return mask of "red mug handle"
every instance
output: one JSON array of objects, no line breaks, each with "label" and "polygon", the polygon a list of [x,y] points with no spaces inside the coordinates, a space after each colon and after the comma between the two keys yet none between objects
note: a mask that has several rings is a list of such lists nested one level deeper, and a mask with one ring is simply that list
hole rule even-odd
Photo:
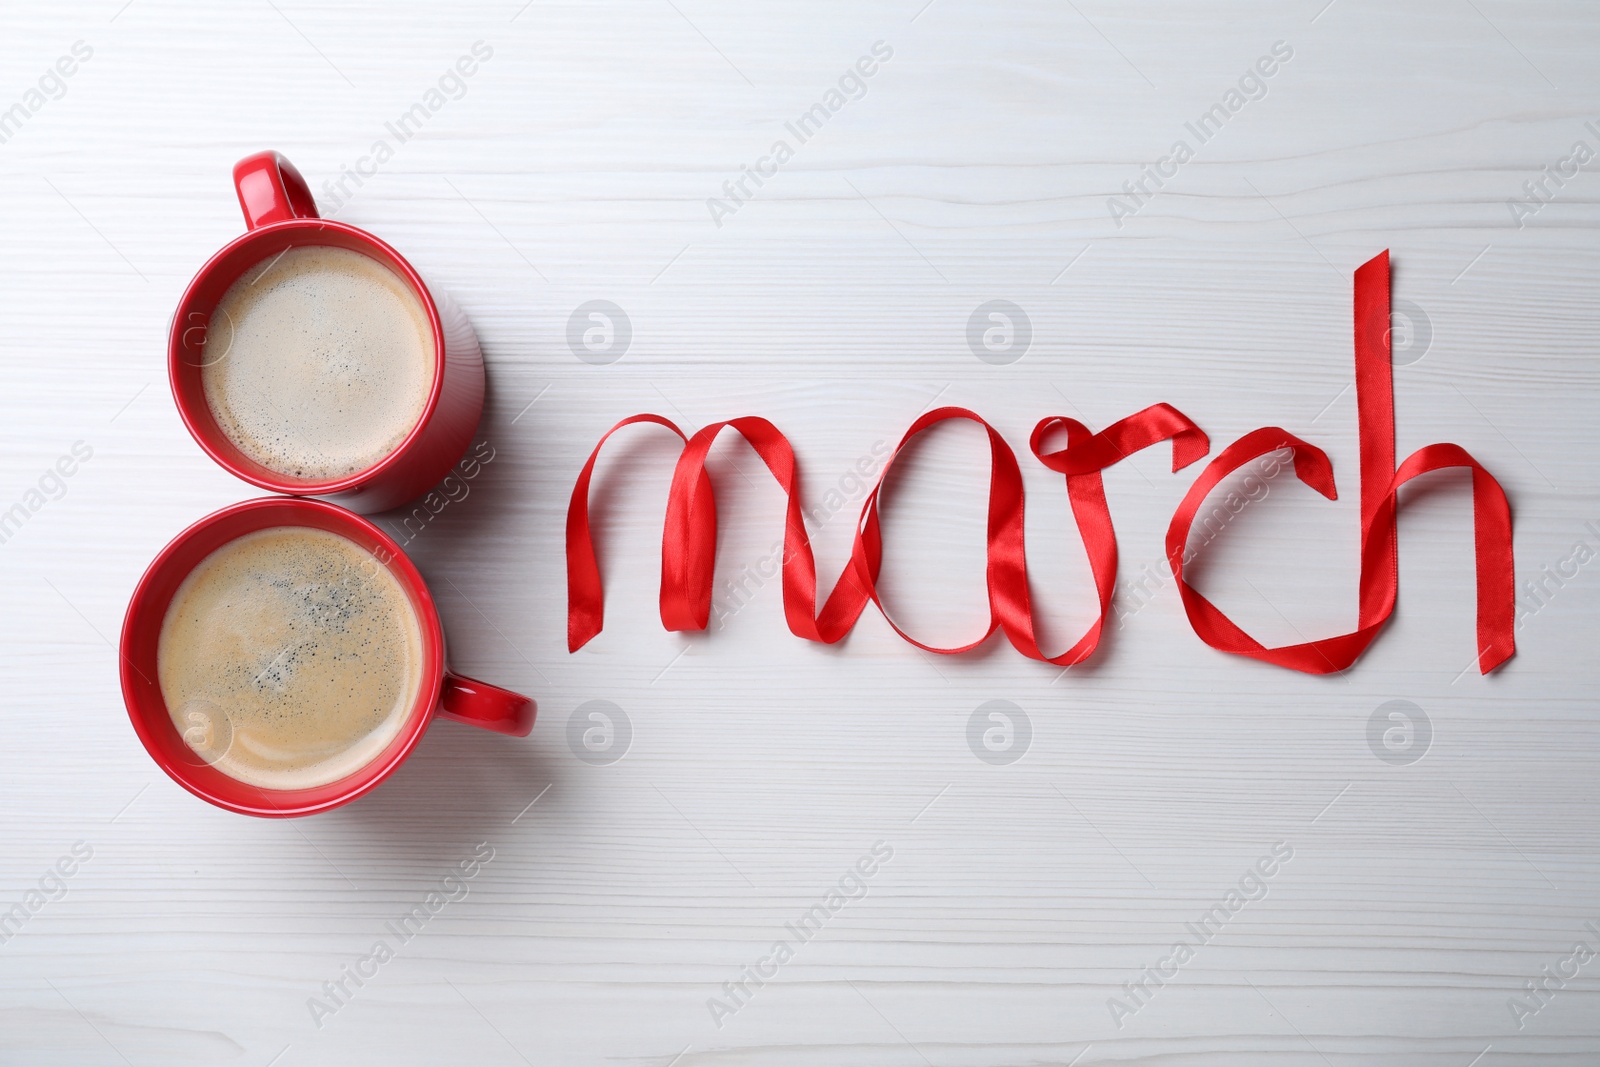
[{"label": "red mug handle", "polygon": [[314,199],[305,180],[296,167],[277,151],[269,150],[249,156],[234,165],[233,174],[237,195],[249,229],[299,218],[320,218]]},{"label": "red mug handle", "polygon": [[447,671],[444,677],[440,714],[444,718],[511,736],[526,737],[531,732],[536,712],[535,702],[531,698]]}]

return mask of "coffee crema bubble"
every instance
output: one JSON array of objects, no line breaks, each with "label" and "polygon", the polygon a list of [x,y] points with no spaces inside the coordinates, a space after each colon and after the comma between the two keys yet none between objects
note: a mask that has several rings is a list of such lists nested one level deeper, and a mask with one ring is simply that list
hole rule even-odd
[{"label": "coffee crema bubble", "polygon": [[364,548],[337,534],[307,527],[278,527],[241,536],[211,553],[184,579],[167,609],[158,642],[157,667],[160,690],[174,724],[195,758],[241,781],[272,790],[306,788],[336,781],[370,763],[399,733],[412,712],[422,685],[422,629],[408,596],[394,575]]},{"label": "coffee crema bubble", "polygon": [[315,245],[290,248],[255,265],[228,288],[211,317],[201,355],[201,378],[207,404],[219,428],[245,456],[283,476],[312,482],[336,479],[370,468],[398,447],[419,421],[431,391],[436,363],[434,339],[427,312],[409,285],[384,264],[349,249]]}]

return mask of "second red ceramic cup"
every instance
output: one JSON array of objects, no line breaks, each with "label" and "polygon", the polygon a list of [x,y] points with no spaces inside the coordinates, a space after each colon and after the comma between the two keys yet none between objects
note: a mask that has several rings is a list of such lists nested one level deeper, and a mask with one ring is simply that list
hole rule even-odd
[{"label": "second red ceramic cup", "polygon": [[[278,497],[253,500],[230,506],[202,519],[178,535],[147,568],[128,606],[120,641],[121,685],[132,724],[150,755],[179,785],[212,804],[243,814],[273,817],[310,815],[347,803],[378,785],[411,754],[432,719],[439,716],[511,736],[526,736],[532,729],[536,709],[531,698],[449,672],[445,665],[445,639],[437,611],[424,580],[396,543],[370,521],[322,501]],[[309,788],[267,789],[233,778],[197,754],[185,740],[167,706],[158,677],[158,643],[169,605],[186,577],[213,551],[247,534],[285,526],[329,531],[353,542],[370,554],[396,578],[411,606],[421,632],[421,688],[397,735],[369,762],[337,781]]]}]

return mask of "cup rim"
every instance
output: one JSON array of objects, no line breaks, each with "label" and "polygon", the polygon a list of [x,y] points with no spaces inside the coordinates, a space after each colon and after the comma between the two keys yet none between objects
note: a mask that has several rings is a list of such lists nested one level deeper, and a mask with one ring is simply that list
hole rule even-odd
[{"label": "cup rim", "polygon": [[[361,797],[386,780],[411,755],[438,710],[445,677],[443,632],[436,605],[420,572],[391,537],[369,520],[335,504],[313,499],[277,496],[244,501],[219,509],[189,525],[164,546],[143,573],[130,599],[119,641],[119,674],[124,703],[134,730],[149,755],[174,782],[201,799],[232,812],[262,817],[296,817],[328,810]],[[281,790],[252,785],[209,767],[200,773],[170,755],[182,743],[160,690],[153,650],[147,663],[136,662],[129,648],[139,643],[153,649],[162,623],[176,588],[211,552],[247,534],[280,526],[307,526],[338,533],[378,545],[389,558],[380,559],[406,590],[421,630],[422,654],[421,685],[401,731],[378,756],[343,778],[320,786]],[[243,525],[207,549],[205,543],[218,526],[243,519]],[[294,522],[294,516],[316,515],[322,523]]]},{"label": "cup rim", "polygon": [[[445,378],[446,343],[438,303],[418,272],[397,250],[370,232],[343,222],[318,217],[289,219],[246,230],[211,255],[191,279],[177,305],[170,322],[167,365],[170,388],[181,419],[193,439],[211,459],[235,476],[268,491],[294,496],[331,496],[364,486],[400,464],[417,440],[423,436],[439,405]],[[393,449],[368,468],[334,479],[315,481],[288,478],[258,463],[243,468],[230,453],[239,451],[229,440],[223,449],[212,438],[212,432],[227,440],[207,409],[202,418],[178,386],[183,366],[185,322],[188,310],[226,262],[250,244],[273,239],[291,230],[339,233],[382,254],[393,263],[383,263],[400,274],[420,300],[428,319],[434,347],[433,377],[425,407],[408,433]],[[229,285],[242,276],[236,273]]]}]

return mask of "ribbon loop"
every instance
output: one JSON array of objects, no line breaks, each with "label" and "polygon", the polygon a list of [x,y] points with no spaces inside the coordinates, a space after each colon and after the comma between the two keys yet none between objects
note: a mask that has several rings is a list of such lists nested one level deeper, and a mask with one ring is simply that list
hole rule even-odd
[{"label": "ribbon loop", "polygon": [[652,414],[639,414],[621,420],[600,438],[581,470],[571,495],[566,524],[568,587],[568,652],[575,652],[600,632],[604,622],[604,590],[590,529],[588,501],[593,470],[601,450],[613,434],[627,426],[638,423],[650,423],[665,427],[682,439],[686,437],[674,423],[664,417]]},{"label": "ribbon loop", "polygon": [[[975,648],[991,636],[999,623],[999,598],[996,591],[1027,582],[1023,535],[1024,489],[1014,452],[1000,434],[980,416],[965,408],[947,406],[925,413],[912,423],[886,461],[878,482],[864,503],[852,560],[857,577],[892,629],[905,640],[922,650],[942,654],[954,654]],[[986,432],[990,448],[991,467],[986,540],[987,549],[986,580],[989,620],[983,635],[966,644],[953,647],[930,646],[911,636],[892,619],[875,589],[881,566],[882,550],[879,498],[895,459],[914,437],[933,425],[949,419],[963,419],[979,424]]]}]

